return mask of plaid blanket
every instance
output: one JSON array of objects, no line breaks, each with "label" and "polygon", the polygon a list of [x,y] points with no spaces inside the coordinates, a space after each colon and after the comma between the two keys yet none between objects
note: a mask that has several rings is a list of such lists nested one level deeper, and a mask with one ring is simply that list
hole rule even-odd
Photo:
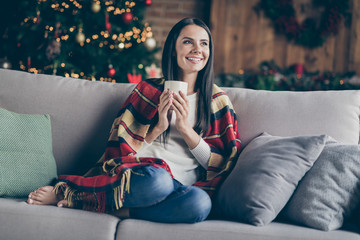
[{"label": "plaid blanket", "polygon": [[[116,210],[122,207],[125,191],[129,191],[132,168],[148,165],[165,168],[171,175],[170,169],[165,161],[161,159],[144,157],[140,158],[135,156],[136,152],[140,150],[143,145],[146,134],[156,117],[159,98],[163,90],[164,79],[150,79],[141,82],[136,86],[122,107],[113,124],[105,153],[94,168],[85,176],[61,175],[55,187],[56,193],[64,196],[73,207],[88,210],[102,212],[108,212]],[[232,105],[227,95],[218,87],[214,84],[211,108],[211,127],[204,133],[203,138],[210,146],[211,152],[207,170],[203,172],[202,179],[194,184],[208,192],[211,197],[234,165],[240,150],[240,141],[237,129],[237,119]]]}]

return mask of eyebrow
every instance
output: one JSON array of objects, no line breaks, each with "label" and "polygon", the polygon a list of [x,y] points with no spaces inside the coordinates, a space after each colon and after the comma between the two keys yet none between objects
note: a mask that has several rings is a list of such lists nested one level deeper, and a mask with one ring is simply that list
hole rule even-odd
[{"label": "eyebrow", "polygon": [[[187,39],[195,41],[194,40],[194,39],[190,37],[186,37],[186,36],[182,38],[182,40]],[[210,40],[206,39],[200,39],[200,41],[207,41],[207,42]]]}]

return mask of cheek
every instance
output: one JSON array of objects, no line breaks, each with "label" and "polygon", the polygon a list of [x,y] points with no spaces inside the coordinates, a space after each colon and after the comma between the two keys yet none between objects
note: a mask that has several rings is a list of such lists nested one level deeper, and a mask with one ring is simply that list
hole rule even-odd
[{"label": "cheek", "polygon": [[210,54],[209,50],[208,53],[207,51],[204,55],[206,58],[206,63],[208,61]]}]

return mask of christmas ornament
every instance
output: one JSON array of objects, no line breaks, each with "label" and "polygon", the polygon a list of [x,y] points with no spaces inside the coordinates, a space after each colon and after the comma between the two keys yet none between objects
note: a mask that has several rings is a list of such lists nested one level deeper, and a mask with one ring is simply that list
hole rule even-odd
[{"label": "christmas ornament", "polygon": [[152,3],[152,1],[150,0],[145,0],[145,4],[148,6],[150,6]]},{"label": "christmas ornament", "polygon": [[112,64],[110,64],[109,67],[109,69],[107,73],[109,77],[114,77],[116,73],[116,70],[114,69]]},{"label": "christmas ornament", "polygon": [[295,67],[295,73],[298,75],[302,75],[304,72],[304,65],[302,64],[296,64]]},{"label": "christmas ornament", "polygon": [[99,3],[94,1],[91,6],[91,10],[95,13],[98,13],[101,9],[101,7]]},{"label": "christmas ornament", "polygon": [[58,56],[60,55],[61,51],[61,43],[55,40],[54,40],[50,42],[46,49],[46,56],[49,61],[53,60]]},{"label": "christmas ornament", "polygon": [[162,69],[158,68],[154,63],[149,66],[150,67],[145,67],[145,70],[147,74],[147,78],[160,78],[161,76],[161,70]]},{"label": "christmas ornament", "polygon": [[293,40],[295,44],[310,48],[316,48],[322,46],[328,36],[338,33],[338,29],[343,19],[349,17],[350,13],[348,13],[349,5],[349,0],[337,1],[313,0],[313,6],[319,9],[324,9],[321,15],[320,19],[306,18],[301,24],[296,17],[296,12],[293,6],[293,0],[261,0],[254,8],[257,12],[264,11],[266,17],[270,18],[273,22],[273,24],[277,33],[285,35],[289,41]]},{"label": "christmas ornament", "polygon": [[144,42],[146,43],[144,43],[146,47],[149,51],[153,50],[156,46],[156,40],[153,38],[149,38]]},{"label": "christmas ornament", "polygon": [[80,28],[79,31],[76,36],[76,41],[81,44],[84,44],[85,40],[85,36],[83,32],[82,34],[82,28]]},{"label": "christmas ornament", "polygon": [[29,56],[27,60],[27,68],[30,69],[31,67],[31,57]]},{"label": "christmas ornament", "polygon": [[122,19],[125,24],[130,24],[132,22],[133,18],[133,14],[130,12],[126,12],[122,14]]},{"label": "christmas ornament", "polygon": [[109,21],[109,16],[107,13],[105,16],[105,24],[106,28],[109,33],[111,32],[111,25]]},{"label": "christmas ornament", "polygon": [[1,59],[0,62],[0,67],[4,69],[11,69],[12,67],[11,63],[6,59],[8,58],[3,58],[5,59]]},{"label": "christmas ornament", "polygon": [[118,44],[119,49],[121,50],[125,48],[125,44],[121,42],[121,43]]},{"label": "christmas ornament", "polygon": [[37,14],[36,20],[35,24],[38,25],[40,22],[40,12],[38,9]]},{"label": "christmas ornament", "polygon": [[141,74],[137,74],[136,76],[136,74],[132,74],[128,73],[127,75],[129,83],[135,83],[135,84],[139,83],[142,79],[142,78]]}]

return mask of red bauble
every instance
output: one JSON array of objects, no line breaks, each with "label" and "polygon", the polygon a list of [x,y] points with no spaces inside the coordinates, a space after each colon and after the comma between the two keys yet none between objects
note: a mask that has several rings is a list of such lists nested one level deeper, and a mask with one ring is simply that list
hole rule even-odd
[{"label": "red bauble", "polygon": [[109,33],[111,32],[111,25],[108,21],[106,24],[106,28]]},{"label": "red bauble", "polygon": [[150,6],[152,3],[152,1],[150,0],[145,0],[145,4],[148,6]]},{"label": "red bauble", "polygon": [[107,73],[109,77],[114,77],[116,73],[116,71],[113,67],[112,65],[108,67],[110,68],[109,69]]},{"label": "red bauble", "polygon": [[122,19],[125,24],[130,24],[132,22],[133,18],[133,14],[130,12],[126,12],[122,14]]}]

